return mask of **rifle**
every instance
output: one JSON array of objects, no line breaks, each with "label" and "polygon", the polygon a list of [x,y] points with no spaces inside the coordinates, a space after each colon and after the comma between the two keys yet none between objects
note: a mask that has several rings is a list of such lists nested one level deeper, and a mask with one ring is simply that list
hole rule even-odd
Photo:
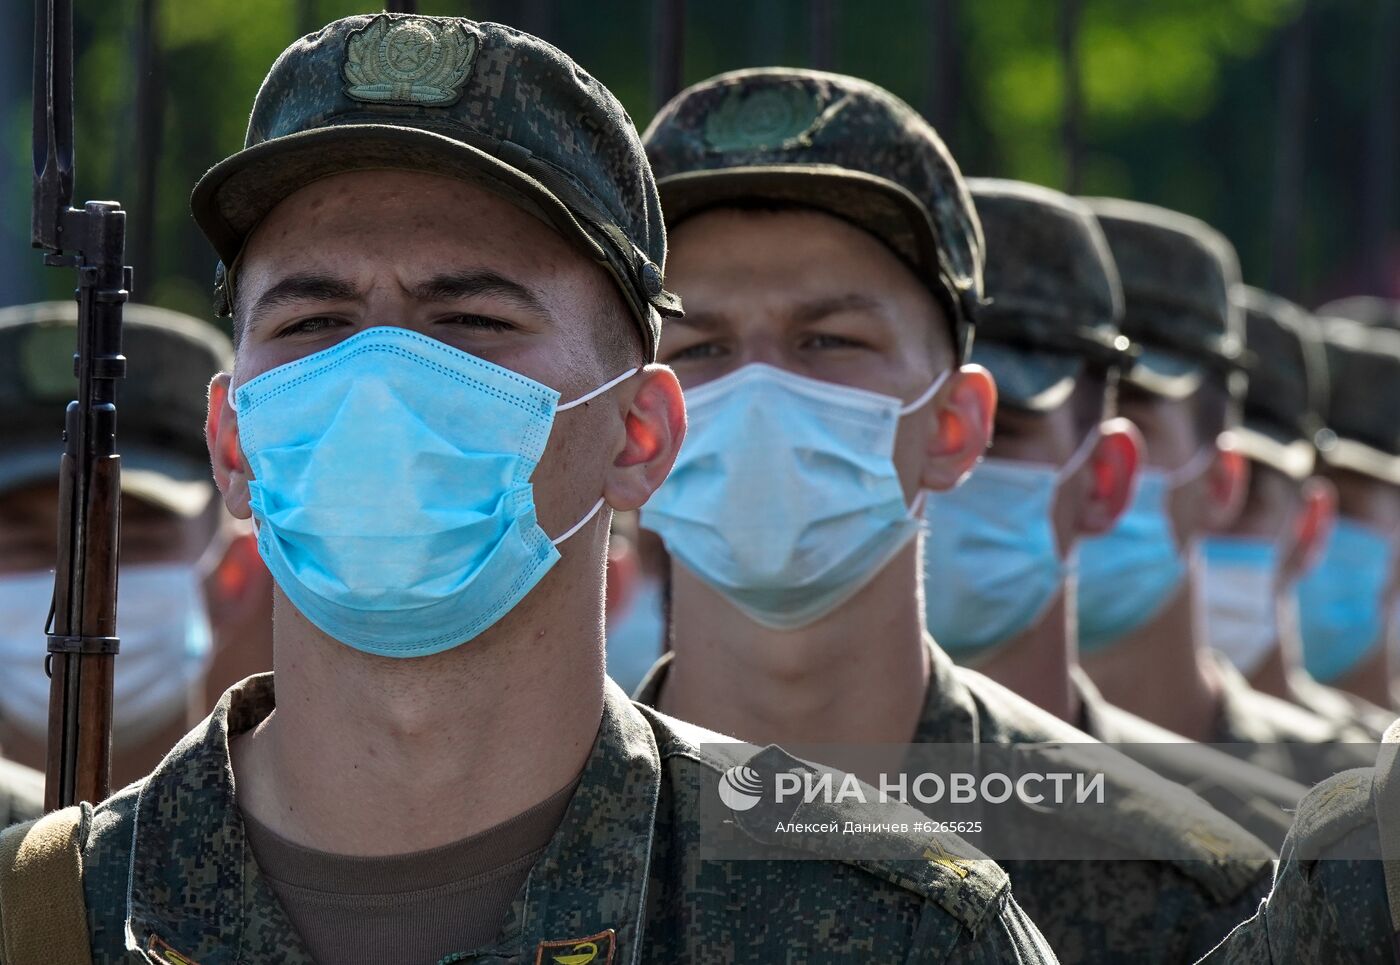
[{"label": "rifle", "polygon": [[121,353],[122,308],[132,281],[132,269],[124,266],[125,213],[115,201],[88,202],[80,209],[72,207],[74,168],[73,131],[73,37],[72,0],[35,0],[32,245],[44,250],[44,265],[77,268],[78,327],[74,365],[79,398],[67,405],[61,463],[57,561],[53,602],[46,630],[48,645],[47,670],[51,679],[46,780],[46,808],[50,810],[83,801],[100,802],[109,791],[113,668],[118,646],[116,622],[120,462],[115,450],[116,381],[125,375],[126,360]]}]

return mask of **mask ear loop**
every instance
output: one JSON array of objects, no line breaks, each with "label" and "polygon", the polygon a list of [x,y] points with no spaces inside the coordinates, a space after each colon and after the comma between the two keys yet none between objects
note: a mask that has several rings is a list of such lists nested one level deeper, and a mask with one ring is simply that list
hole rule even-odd
[{"label": "mask ear loop", "polygon": [[[948,369],[943,372],[922,394],[909,404],[901,406],[898,413],[902,417],[915,411],[927,404],[952,375],[953,369]],[[922,518],[927,498],[927,491],[921,488],[917,493],[908,510],[910,518],[918,519]]]},{"label": "mask ear loop", "polygon": [[1095,427],[1085,437],[1079,446],[1071,456],[1059,469],[1056,474],[1056,486],[1077,473],[1090,456],[1100,440],[1101,434],[1099,428]]},{"label": "mask ear loop", "polygon": [[[556,412],[561,412],[583,404],[608,391],[641,371],[641,367],[634,367],[599,387],[572,401],[556,407]],[[605,497],[600,497],[586,514],[563,534],[551,540],[552,545],[557,547],[574,535],[597,515],[605,503]]]},{"label": "mask ear loop", "polygon": [[928,403],[951,376],[954,370],[950,369],[944,371],[918,398],[898,410],[901,417],[910,414]]},{"label": "mask ear loop", "polygon": [[556,406],[556,412],[566,411],[575,407],[586,403],[596,397],[608,391],[641,371],[641,367],[634,367],[599,387],[568,403]]},{"label": "mask ear loop", "polygon": [[1203,447],[1190,459],[1185,464],[1165,474],[1168,488],[1175,489],[1195,479],[1204,473],[1217,455],[1208,447]]}]

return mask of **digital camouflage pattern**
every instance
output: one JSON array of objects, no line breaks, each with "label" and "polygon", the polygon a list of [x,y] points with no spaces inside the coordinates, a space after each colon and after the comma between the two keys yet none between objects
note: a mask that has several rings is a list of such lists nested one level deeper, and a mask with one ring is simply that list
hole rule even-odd
[{"label": "digital camouflage pattern", "polygon": [[0,756],[0,829],[12,824],[35,819],[43,815],[44,777],[42,773],[4,758]]},{"label": "digital camouflage pattern", "polygon": [[1317,442],[1328,442],[1318,434],[1324,429],[1323,413],[1327,406],[1328,388],[1326,353],[1312,318],[1302,309],[1286,299],[1243,284],[1232,290],[1231,296],[1244,315],[1250,360],[1248,388],[1244,400],[1242,424],[1235,429],[1238,447],[1244,455],[1300,481],[1313,473]]},{"label": "digital camouflage pattern", "polygon": [[[695,818],[698,795],[715,793],[727,763],[711,756],[724,738],[636,707],[609,684],[600,732],[559,830],[535,864],[493,946],[448,953],[441,962],[537,963],[589,941],[610,950],[609,962],[927,962],[1042,963],[1056,960],[1011,896],[1007,876],[990,860],[962,862],[961,874],[919,856],[926,840],[910,835],[911,860],[851,863],[831,860],[702,861],[697,856],[704,832]],[[92,810],[84,836],[84,878],[95,963],[196,961],[200,965],[255,961],[311,964],[249,848],[234,796],[227,741],[262,721],[275,706],[271,674],[251,678],[227,692],[212,716],[184,738],[153,773]]]},{"label": "digital camouflage pattern", "polygon": [[[233,366],[230,341],[213,326],[190,316],[146,305],[128,304],[123,311],[123,349],[128,358],[128,376],[121,389],[120,441],[123,490],[187,517],[205,511],[214,492],[204,434],[208,385],[214,375]],[[58,478],[65,408],[78,389],[72,370],[78,307],[72,299],[0,308],[0,490]]]},{"label": "digital camouflage pattern", "polygon": [[1281,775],[1309,787],[1341,771],[1373,763],[1375,752],[1374,737],[1352,721],[1327,720],[1295,705],[1254,689],[1237,669],[1223,657],[1215,657],[1221,683],[1219,712],[1209,743],[1221,745],[1221,749],[1274,774]]},{"label": "digital camouflage pattern", "polygon": [[1292,813],[1307,790],[1304,785],[1243,762],[1209,746],[1193,742],[1106,701],[1087,674],[1076,668],[1071,679],[1081,706],[1078,727],[1094,739],[1115,745],[1127,756],[1162,777],[1186,787],[1211,806],[1277,851],[1292,823]]},{"label": "digital camouflage pattern", "polygon": [[953,313],[960,345],[964,345],[982,296],[983,241],[978,221],[959,169],[938,134],[913,108],[878,86],[851,76],[787,68],[758,68],[721,74],[684,90],[661,109],[643,136],[659,184],[669,225],[702,208],[742,201],[789,203],[826,211],[857,224],[881,239],[934,290]]},{"label": "digital camouflage pattern", "polygon": [[1243,383],[1236,377],[1243,360],[1243,319],[1228,297],[1231,289],[1241,281],[1236,251],[1219,232],[1195,218],[1152,205],[1118,199],[1085,198],[1100,223],[1118,269],[1126,304],[1122,332],[1143,348],[1142,356],[1127,377],[1144,390],[1182,399],[1197,390],[1205,371],[1228,377],[1232,391],[1243,392]]},{"label": "digital camouflage pattern", "polygon": [[1061,192],[1021,182],[996,179],[969,179],[968,183],[987,243],[988,256],[985,272],[986,303],[980,313],[972,361],[985,365],[996,379],[999,403],[1040,412],[1055,409],[1068,398],[1086,361],[1100,371],[1130,364],[1130,341],[1119,332],[1124,307],[1117,272],[1100,228],[1086,206]]},{"label": "digital camouflage pattern", "polygon": [[679,315],[680,301],[664,290],[665,234],[656,188],[633,122],[613,95],[565,54],[535,37],[500,24],[388,13],[340,19],[292,44],[274,63],[255,100],[243,150],[218,164],[199,181],[191,200],[194,216],[225,265],[233,269],[246,238],[267,213],[289,194],[323,176],[356,169],[410,169],[478,182],[544,219],[612,274],[638,322],[652,358],[659,339],[660,315]]},{"label": "digital camouflage pattern", "polygon": [[1326,465],[1357,472],[1394,485],[1400,485],[1400,421],[1393,417],[1400,398],[1400,330],[1370,326],[1347,318],[1318,318],[1325,346],[1330,393],[1326,416],[1327,427],[1336,437],[1334,442],[1319,453]]},{"label": "digital camouflage pattern", "polygon": [[[1188,963],[1196,961],[1253,911],[1268,889],[1272,852],[1260,841],[1186,791],[1123,758],[1121,770],[1109,779],[1160,805],[1119,815],[1112,797],[1105,807],[1054,811],[1029,834],[1054,834],[1074,854],[1076,841],[1086,842],[1079,852],[1120,854],[1121,860],[1000,860],[1015,884],[1016,897],[1062,961],[1092,965],[1105,962]],[[977,673],[959,668],[929,639],[932,670],[924,711],[912,741],[917,744],[1085,742],[1093,739]],[[656,706],[673,654],[668,653],[656,664],[634,697],[639,703]],[[1137,854],[1200,855],[1198,860],[1139,860]]]},{"label": "digital camouflage pattern", "polygon": [[1392,932],[1373,793],[1374,767],[1345,771],[1316,786],[1301,802],[1294,827],[1286,840],[1272,892],[1254,917],[1239,926],[1222,945],[1204,960],[1201,965],[1395,965],[1398,944]]}]

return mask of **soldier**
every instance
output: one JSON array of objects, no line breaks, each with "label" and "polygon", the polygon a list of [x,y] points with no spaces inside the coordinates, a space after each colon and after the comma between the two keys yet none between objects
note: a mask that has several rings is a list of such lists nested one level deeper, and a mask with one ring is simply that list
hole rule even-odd
[{"label": "soldier", "polygon": [[[926,837],[906,835],[909,859],[850,863],[788,850],[809,860],[705,862],[696,800],[714,795],[726,763],[695,745],[723,738],[636,707],[603,674],[603,578],[610,511],[637,509],[666,476],[685,429],[685,411],[675,374],[654,360],[662,315],[678,316],[681,303],[663,287],[665,240],[654,183],[637,134],[614,97],[557,49],[503,25],[385,13],[341,19],[293,44],[275,63],[255,102],[245,148],[207,172],[193,193],[193,213],[220,256],[237,336],[235,370],[212,384],[207,435],[216,478],[230,511],[258,522],[260,549],[276,580],[275,676],[238,685],[150,776],[82,815],[77,830],[94,960],[223,961],[558,961],[1053,961],[993,863],[922,860]],[[33,894],[10,878],[7,899]]]},{"label": "soldier", "polygon": [[999,388],[995,438],[988,457],[958,488],[928,497],[924,567],[925,609],[933,638],[952,656],[1100,740],[1124,745],[1123,752],[1169,779],[1184,784],[1274,848],[1281,844],[1304,787],[1185,740],[1103,700],[1078,664],[1072,596],[1065,596],[1077,540],[1108,531],[1127,504],[1139,460],[1139,436],[1130,422],[1114,416],[1120,370],[1131,364],[1130,343],[1120,332],[1122,300],[1117,274],[1098,224],[1083,204],[1049,189],[1011,181],[975,179],[968,181],[987,241],[986,292],[989,304],[981,311],[971,359],[988,367]]},{"label": "soldier", "polygon": [[[977,462],[991,435],[996,389],[984,368],[961,364],[981,295],[982,235],[965,183],[937,134],[906,105],[873,84],[834,74],[774,68],[720,75],[684,91],[662,110],[645,135],[672,235],[672,280],[687,302],[687,316],[666,326],[661,354],[686,386],[691,433],[671,476],[642,511],[642,525],[660,533],[672,558],[671,646],[637,694],[640,701],[749,741],[786,744],[905,745],[1086,741],[1086,736],[977,674],[961,671],[926,637],[920,594],[918,491],[948,491]],[[1255,905],[1267,882],[1269,851],[1252,837],[1185,792],[1110,753],[1111,769],[1157,805],[1122,823],[1102,812],[1069,814],[1055,826],[1065,837],[1109,847],[1127,861],[1005,861],[1023,904],[1059,953],[1073,961],[1194,961]],[[1183,862],[1130,860],[1165,841],[1178,842]],[[1220,838],[1213,858],[1188,835],[1207,827]]]},{"label": "soldier", "polygon": [[1248,488],[1241,514],[1222,534],[1209,537],[1203,542],[1205,608],[1210,642],[1259,691],[1290,701],[1352,732],[1352,740],[1377,740],[1390,721],[1385,712],[1318,683],[1303,668],[1296,593],[1299,579],[1320,555],[1335,515],[1335,487],[1314,473],[1317,441],[1329,442],[1322,422],[1328,394],[1326,354],[1315,322],[1302,309],[1282,298],[1242,285],[1231,296],[1243,313],[1252,364],[1241,425],[1234,432],[1237,447],[1250,463]]},{"label": "soldier", "polygon": [[1400,382],[1400,331],[1339,318],[1321,320],[1331,392],[1326,425],[1336,440],[1321,452],[1324,474],[1337,488],[1339,518],[1327,542],[1321,561],[1299,584],[1299,607],[1305,668],[1317,680],[1385,708],[1395,703],[1390,691],[1390,655],[1387,641],[1396,632],[1394,607],[1400,570],[1395,561],[1400,541],[1400,428],[1385,402],[1384,392]]},{"label": "soldier", "polygon": [[1131,506],[1109,534],[1081,543],[1079,565],[1079,645],[1084,667],[1109,701],[1191,740],[1218,744],[1263,768],[1308,786],[1359,761],[1370,752],[1340,744],[1346,733],[1301,708],[1253,690],[1236,669],[1211,654],[1201,611],[1198,543],[1205,534],[1225,528],[1237,515],[1246,490],[1248,465],[1230,440],[1244,388],[1242,319],[1227,295],[1239,276],[1235,252],[1223,236],[1196,219],[1150,205],[1111,199],[1090,199],[1119,270],[1125,298],[1124,333],[1142,346],[1142,355],[1120,385],[1120,412],[1142,429],[1148,463]]},{"label": "soldier", "polygon": [[[231,361],[229,340],[211,326],[185,315],[142,305],[128,307],[125,343],[133,377],[122,393],[121,435],[123,504],[120,589],[120,658],[116,661],[113,718],[113,782],[119,786],[146,774],[207,709],[205,684],[219,632],[251,616],[263,616],[257,597],[268,581],[250,537],[237,537],[223,526],[227,517],[215,496],[202,430],[208,381]],[[73,367],[77,306],[70,300],[0,309],[0,742],[15,759],[34,767],[44,766],[50,684],[45,671],[43,636],[52,597],[59,496],[58,479],[64,407],[74,394]],[[270,661],[257,645],[266,639],[266,630],[240,641],[242,648]]]},{"label": "soldier", "polygon": [[1283,849],[1273,889],[1254,917],[1239,926],[1201,965],[1369,965],[1393,965],[1400,933],[1400,788],[1400,722],[1387,729],[1375,766],[1345,771],[1319,784],[1304,798]]}]

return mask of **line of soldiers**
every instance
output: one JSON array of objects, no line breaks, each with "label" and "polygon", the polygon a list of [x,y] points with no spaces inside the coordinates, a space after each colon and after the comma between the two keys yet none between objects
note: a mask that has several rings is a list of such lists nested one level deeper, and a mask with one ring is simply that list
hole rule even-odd
[{"label": "line of soldiers", "polygon": [[[1400,547],[1400,330],[1392,304],[1352,301],[1309,312],[1244,284],[1230,243],[1202,222],[1152,206],[963,175],[933,128],[887,91],[850,76],[774,67],[723,74],[682,91],[641,135],[611,93],[555,47],[500,24],[382,13],[339,20],[287,48],[257,93],[245,146],[200,179],[191,207],[221,261],[216,294],[234,324],[232,345],[203,323],[148,308],[127,311],[121,655],[117,662],[116,766],[131,783],[105,802],[38,817],[37,777],[0,769],[0,822],[28,820],[0,836],[0,962],[888,962],[1389,962],[1397,926],[1387,890],[1390,670]],[[715,826],[705,810],[734,774],[817,776],[822,765],[751,746],[860,748],[835,764],[871,781],[909,745],[1063,746],[1096,741],[1120,746],[1097,760],[1121,799],[1041,814],[1010,835],[1052,837],[1084,860],[980,856],[975,839],[911,830],[938,808],[885,810],[895,856],[852,856],[823,835],[773,836],[749,821]],[[54,431],[69,384],[72,306],[34,305],[0,313],[0,739],[11,756],[40,760],[47,688],[38,654],[56,504]],[[635,645],[659,651],[631,701],[603,672],[608,517],[636,514],[666,549]],[[712,841],[741,827],[758,858],[715,857]],[[825,823],[864,819],[839,798],[812,814]],[[207,688],[221,693],[213,712],[182,737]]]}]

